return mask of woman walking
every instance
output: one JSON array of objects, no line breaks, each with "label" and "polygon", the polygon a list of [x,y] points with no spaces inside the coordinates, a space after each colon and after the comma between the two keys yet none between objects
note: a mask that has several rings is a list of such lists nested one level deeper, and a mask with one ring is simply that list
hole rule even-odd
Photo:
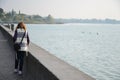
[{"label": "woman walking", "polygon": [[30,41],[29,40],[28,32],[27,32],[25,24],[22,22],[21,22],[19,23],[18,24],[15,31],[13,38],[13,40],[15,44],[19,44],[20,46],[20,48],[16,51],[17,53],[15,55],[15,67],[14,72],[17,73],[17,71],[20,76],[22,73],[23,67],[24,57],[26,53],[28,50],[28,46]]}]

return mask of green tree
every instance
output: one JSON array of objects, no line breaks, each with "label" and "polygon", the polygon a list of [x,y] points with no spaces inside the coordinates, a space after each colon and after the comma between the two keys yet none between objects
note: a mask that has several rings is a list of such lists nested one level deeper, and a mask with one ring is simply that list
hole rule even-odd
[{"label": "green tree", "polygon": [[46,19],[46,23],[50,24],[54,23],[54,19],[50,14],[46,17],[45,21]]},{"label": "green tree", "polygon": [[3,9],[1,7],[0,10],[0,21],[1,21],[5,18],[5,14]]},{"label": "green tree", "polygon": [[6,15],[6,20],[9,21],[13,20],[12,19],[12,14],[13,13],[10,12],[6,13],[5,17]]}]

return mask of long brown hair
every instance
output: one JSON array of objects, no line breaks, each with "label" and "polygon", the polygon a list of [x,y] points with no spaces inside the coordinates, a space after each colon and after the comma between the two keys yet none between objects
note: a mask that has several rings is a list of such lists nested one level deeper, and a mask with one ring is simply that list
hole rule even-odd
[{"label": "long brown hair", "polygon": [[19,28],[21,28],[25,30],[26,32],[26,27],[24,23],[25,22],[19,22],[16,28],[16,30]]}]

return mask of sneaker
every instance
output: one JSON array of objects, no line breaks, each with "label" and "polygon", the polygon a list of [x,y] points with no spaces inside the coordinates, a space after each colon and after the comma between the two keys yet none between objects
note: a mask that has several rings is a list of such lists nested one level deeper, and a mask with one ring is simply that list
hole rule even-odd
[{"label": "sneaker", "polygon": [[22,75],[22,71],[18,71],[18,74],[21,75]]},{"label": "sneaker", "polygon": [[17,73],[19,71],[16,69],[14,69],[14,73]]}]

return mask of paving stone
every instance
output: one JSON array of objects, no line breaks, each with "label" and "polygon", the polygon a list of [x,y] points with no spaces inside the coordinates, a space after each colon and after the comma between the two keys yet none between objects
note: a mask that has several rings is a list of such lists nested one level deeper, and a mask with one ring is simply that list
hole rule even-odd
[{"label": "paving stone", "polygon": [[8,41],[4,36],[1,31],[0,29],[0,80],[23,80],[22,76],[20,76],[17,74],[13,73],[14,67],[14,58],[15,60],[14,56],[15,52],[14,51],[8,43]]}]

